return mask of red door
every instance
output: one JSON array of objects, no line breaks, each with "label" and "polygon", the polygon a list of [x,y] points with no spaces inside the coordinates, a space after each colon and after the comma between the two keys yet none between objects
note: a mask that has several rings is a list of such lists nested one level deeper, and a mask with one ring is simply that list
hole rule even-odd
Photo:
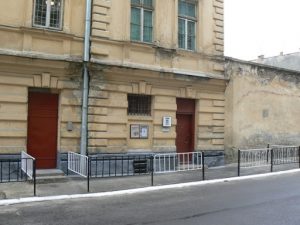
[{"label": "red door", "polygon": [[177,120],[176,133],[177,135],[176,140],[176,144],[177,152],[179,153],[192,152],[193,150],[193,119],[192,115],[184,114],[177,114],[176,118]]},{"label": "red door", "polygon": [[58,94],[43,93],[33,92],[29,92],[28,109],[28,132],[27,149],[28,153],[37,159],[37,168],[41,169],[45,169],[56,168],[57,150],[58,107]]},{"label": "red door", "polygon": [[[190,99],[177,99],[177,112],[176,117],[177,121],[176,132],[176,143],[177,153],[181,153],[192,152],[194,151],[194,125],[195,105],[195,101]],[[182,162],[186,162],[191,160],[191,156],[187,155],[185,155],[180,157],[180,161]]]}]

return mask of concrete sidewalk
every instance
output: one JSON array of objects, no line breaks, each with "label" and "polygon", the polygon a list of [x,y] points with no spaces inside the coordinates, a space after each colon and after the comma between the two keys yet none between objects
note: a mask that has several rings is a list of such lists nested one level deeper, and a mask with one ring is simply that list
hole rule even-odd
[{"label": "concrete sidewalk", "polygon": [[[87,193],[87,179],[78,177],[64,177],[59,179],[47,179],[39,180],[37,184],[37,196],[69,195],[74,194],[83,194]],[[106,192],[147,187],[151,186],[151,175],[143,175],[141,176],[122,177],[100,178],[92,178],[90,182],[90,192],[93,193]],[[166,174],[154,174],[154,186],[183,183],[187,182],[202,181],[202,173],[201,169],[196,171],[179,172]],[[8,199],[28,197],[33,197],[33,184],[30,182],[17,182],[13,183],[0,183],[0,199]],[[235,177],[237,176],[237,164],[230,164],[225,166],[208,168],[205,169],[205,179],[208,180]],[[260,167],[248,169],[241,169],[241,175],[248,175],[266,173],[270,172],[270,166],[266,167]],[[298,164],[291,164],[287,165],[275,166],[273,171],[279,171],[299,168]]]}]

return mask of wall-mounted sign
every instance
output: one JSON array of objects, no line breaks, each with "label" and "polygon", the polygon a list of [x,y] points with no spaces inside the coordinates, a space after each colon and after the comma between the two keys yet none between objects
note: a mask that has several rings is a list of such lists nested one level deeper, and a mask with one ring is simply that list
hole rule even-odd
[{"label": "wall-mounted sign", "polygon": [[171,127],[172,125],[172,118],[169,116],[164,116],[163,119],[163,127]]},{"label": "wall-mounted sign", "polygon": [[140,138],[143,139],[147,139],[148,137],[148,127],[149,129],[148,125],[140,125]]},{"label": "wall-mounted sign", "polygon": [[137,124],[133,124],[131,125],[130,126],[130,138],[133,139],[148,139],[149,127],[148,125],[141,125]]},{"label": "wall-mounted sign", "polygon": [[139,139],[140,137],[140,126],[138,125],[130,125],[130,138],[135,139]]}]

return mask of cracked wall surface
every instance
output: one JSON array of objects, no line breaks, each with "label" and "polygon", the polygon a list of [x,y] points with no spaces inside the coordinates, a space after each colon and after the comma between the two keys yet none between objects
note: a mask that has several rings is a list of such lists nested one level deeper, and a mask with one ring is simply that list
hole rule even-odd
[{"label": "cracked wall surface", "polygon": [[269,144],[300,145],[300,127],[296,125],[300,124],[300,72],[291,71],[259,64],[230,59],[226,59],[226,76],[231,79],[227,86],[225,96],[226,100],[225,115],[225,147],[229,159],[234,159],[237,148],[250,148],[265,147]]}]

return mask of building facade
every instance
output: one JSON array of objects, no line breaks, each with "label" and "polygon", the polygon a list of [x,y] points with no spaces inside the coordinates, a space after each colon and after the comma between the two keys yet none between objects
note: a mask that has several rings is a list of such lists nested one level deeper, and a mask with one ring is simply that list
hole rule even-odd
[{"label": "building facade", "polygon": [[[0,25],[0,133],[0,154],[16,154],[23,150],[41,159],[37,166],[41,168],[52,168],[58,166],[59,153],[67,151],[79,151],[79,147],[81,99],[81,66],[83,50],[84,16],[85,3],[81,0],[51,1],[35,1],[19,0],[15,1],[1,1],[0,6],[1,10]],[[68,129],[68,124],[72,125],[72,129]]]},{"label": "building facade", "polygon": [[[183,152],[204,150],[224,152],[225,87],[227,81],[224,76],[223,37],[223,0],[102,0],[94,0],[91,7],[90,60],[86,63],[89,72],[88,99],[87,150],[89,154],[100,153]],[[85,2],[80,0],[15,0],[0,3],[1,14],[0,23],[0,124],[0,153],[19,153],[22,149],[41,159],[39,168],[52,168],[59,167],[59,155],[68,151],[80,152],[82,92],[82,81],[85,11]]]}]

